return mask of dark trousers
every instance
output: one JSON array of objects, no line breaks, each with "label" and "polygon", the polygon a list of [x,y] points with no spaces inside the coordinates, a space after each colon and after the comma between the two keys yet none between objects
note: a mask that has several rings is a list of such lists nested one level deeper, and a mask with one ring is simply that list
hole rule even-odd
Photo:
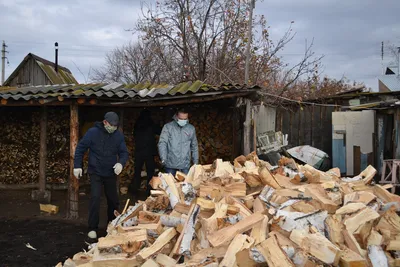
[{"label": "dark trousers", "polygon": [[107,210],[108,222],[113,221],[111,220],[115,219],[114,210],[119,210],[119,201],[117,187],[117,183],[116,176],[105,177],[94,174],[90,174],[91,188],[91,193],[89,209],[89,216],[88,221],[89,231],[96,230],[98,229],[99,221],[100,204],[102,189],[104,185],[104,190],[107,201],[108,208]]},{"label": "dark trousers", "polygon": [[133,182],[131,185],[131,191],[135,193],[140,189],[141,181],[141,174],[144,163],[146,165],[147,179],[146,195],[150,195],[150,188],[149,183],[153,176],[155,171],[155,165],[154,156],[152,155],[141,155],[139,154],[135,156],[134,169],[134,177]]}]

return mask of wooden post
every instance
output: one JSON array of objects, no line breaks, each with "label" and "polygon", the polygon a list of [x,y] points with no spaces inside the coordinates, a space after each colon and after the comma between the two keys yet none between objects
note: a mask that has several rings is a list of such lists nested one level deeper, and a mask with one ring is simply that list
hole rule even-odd
[{"label": "wooden post", "polygon": [[251,118],[251,101],[250,99],[246,99],[246,113],[244,125],[244,142],[243,149],[244,155],[246,155],[250,154],[250,148],[251,144],[250,139]]},{"label": "wooden post", "polygon": [[46,170],[47,148],[47,108],[48,107],[44,106],[41,108],[40,125],[40,141],[39,162],[39,191],[43,193],[46,189]]},{"label": "wooden post", "polygon": [[76,147],[78,143],[79,133],[78,107],[74,102],[70,107],[70,175],[68,192],[67,213],[67,217],[70,219],[75,219],[79,217],[78,211],[79,195],[78,190],[79,192],[79,182],[73,174],[74,162],[74,158]]}]

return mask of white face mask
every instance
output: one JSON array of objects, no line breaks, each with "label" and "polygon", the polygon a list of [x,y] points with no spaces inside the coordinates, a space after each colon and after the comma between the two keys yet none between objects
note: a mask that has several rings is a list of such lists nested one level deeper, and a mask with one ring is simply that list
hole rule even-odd
[{"label": "white face mask", "polygon": [[116,131],[117,130],[117,126],[105,125],[104,126],[107,132],[111,134],[112,133]]},{"label": "white face mask", "polygon": [[178,119],[177,124],[178,122],[178,125],[182,127],[186,125],[188,121],[189,120],[182,120]]}]

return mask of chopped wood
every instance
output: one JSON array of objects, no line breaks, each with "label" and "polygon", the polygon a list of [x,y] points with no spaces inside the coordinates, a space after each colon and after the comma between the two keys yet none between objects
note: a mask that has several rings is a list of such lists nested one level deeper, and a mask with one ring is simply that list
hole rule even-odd
[{"label": "chopped wood", "polygon": [[343,230],[343,236],[345,241],[345,245],[350,249],[358,254],[363,257],[366,257],[367,252],[361,248],[354,236],[347,230]]},{"label": "chopped wood", "polygon": [[193,236],[195,232],[195,228],[200,210],[200,206],[196,204],[195,204],[191,206],[191,209],[185,223],[183,227],[183,229],[172,251],[170,256],[176,255],[180,255],[185,254],[186,256],[190,256],[191,254],[190,250],[190,246]]},{"label": "chopped wood", "polygon": [[309,196],[311,197],[320,203],[322,209],[327,210],[329,214],[330,213],[335,213],[335,212],[339,206],[331,200],[327,195],[324,189],[318,185],[311,185],[306,188],[305,192],[305,196]]},{"label": "chopped wood", "polygon": [[400,251],[400,240],[391,240],[388,245],[387,244],[386,250],[391,251]]},{"label": "chopped wood", "polygon": [[46,212],[52,214],[57,214],[59,210],[59,207],[54,205],[48,204],[39,204],[40,206],[40,210],[44,212]]},{"label": "chopped wood", "polygon": [[362,225],[367,222],[372,221],[380,217],[380,216],[377,212],[370,208],[365,208],[343,221],[349,233],[353,233]]},{"label": "chopped wood", "polygon": [[221,263],[220,264],[221,267],[232,267],[236,265],[236,253],[240,251],[244,245],[248,236],[242,234],[238,234],[232,241],[229,246],[223,259]]},{"label": "chopped wood", "polygon": [[340,266],[343,267],[367,267],[368,265],[367,260],[362,257],[358,254],[351,250],[347,248],[345,248],[342,252],[340,260]]},{"label": "chopped wood", "polygon": [[266,167],[262,167],[259,172],[260,172],[259,179],[260,177],[261,182],[265,185],[271,186],[272,188],[276,189],[281,188],[281,187],[275,179],[275,178],[271,173]]},{"label": "chopped wood", "polygon": [[361,172],[359,176],[363,178],[363,182],[366,184],[370,184],[374,177],[377,172],[377,170],[370,165],[362,172]]},{"label": "chopped wood", "polygon": [[240,221],[236,224],[222,229],[217,231],[212,234],[209,234],[207,237],[212,246],[215,247],[219,246],[225,243],[230,241],[238,234],[240,234],[250,229],[259,222],[263,220],[264,218],[263,214],[258,213],[254,213]]},{"label": "chopped wood", "polygon": [[137,257],[142,260],[144,260],[156,253],[163,248],[166,244],[170,242],[172,238],[174,238],[177,233],[175,229],[173,228],[169,228],[163,232],[156,240],[152,245],[148,247],[143,249],[138,253]]},{"label": "chopped wood", "polygon": [[143,267],[159,267],[160,265],[152,259],[148,259],[142,266]]},{"label": "chopped wood", "polygon": [[388,261],[383,249],[379,246],[370,245],[372,246],[368,246],[368,256],[371,262],[373,267],[388,267]]},{"label": "chopped wood", "polygon": [[385,203],[394,202],[400,202],[400,196],[395,195],[391,193],[379,185],[375,185],[374,188],[374,194]]},{"label": "chopped wood", "polygon": [[162,266],[167,267],[174,267],[176,265],[177,261],[170,257],[164,254],[158,254],[156,258],[156,262]]},{"label": "chopped wood", "polygon": [[339,247],[341,247],[344,243],[344,238],[342,232],[344,228],[344,226],[342,222],[342,219],[340,215],[329,215],[325,221],[327,236],[332,243]]},{"label": "chopped wood", "polygon": [[344,205],[348,204],[349,203],[358,202],[363,203],[366,205],[370,203],[372,201],[376,199],[376,197],[373,193],[365,191],[361,192],[355,192],[348,194],[347,193],[344,197]]},{"label": "chopped wood", "polygon": [[370,234],[368,238],[367,244],[368,246],[371,245],[381,246],[383,242],[383,238],[381,234],[380,234],[375,230],[373,229]]},{"label": "chopped wood", "polygon": [[351,203],[347,204],[344,206],[338,209],[336,212],[337,215],[341,215],[350,214],[358,211],[362,209],[366,208],[366,206],[364,203],[356,202],[355,203]]},{"label": "chopped wood", "polygon": [[340,249],[333,244],[326,238],[318,232],[318,233],[309,234],[304,237],[300,246],[304,251],[310,254],[318,259],[323,262],[327,264],[337,265],[340,259],[341,253]]},{"label": "chopped wood", "polygon": [[98,250],[102,253],[116,254],[119,253],[132,253],[136,252],[140,249],[143,244],[143,242],[147,241],[147,230],[139,230],[138,231],[122,233],[108,236],[103,238],[99,238],[99,241],[97,245]]},{"label": "chopped wood", "polygon": [[162,183],[162,187],[166,192],[170,200],[170,202],[173,209],[177,203],[182,202],[180,198],[179,190],[178,190],[173,177],[171,174],[162,174],[160,178],[161,178]]},{"label": "chopped wood", "polygon": [[272,236],[255,247],[260,251],[260,252],[263,256],[268,264],[269,267],[276,267],[280,266],[285,267],[289,267],[295,266],[293,263],[287,256],[279,245],[276,238]]},{"label": "chopped wood", "polygon": [[384,186],[371,184],[376,170],[370,166],[355,178],[341,178],[339,168],[324,172],[307,165],[303,166],[283,157],[279,167],[275,168],[258,158],[254,152],[246,157],[239,157],[233,164],[218,159],[211,165],[193,165],[187,175],[178,172],[176,176],[160,173],[158,177],[153,177],[151,195],[144,202],[140,201],[121,214],[115,212],[116,217],[107,228],[108,234],[87,252],[78,254],[65,263],[69,266],[162,266],[198,267],[235,266],[276,266],[280,265],[302,267],[339,266],[400,266],[400,209],[400,197],[387,191],[392,185]]},{"label": "chopped wood", "polygon": [[269,220],[267,216],[265,215],[264,214],[264,218],[262,221],[255,225],[251,232],[251,236],[254,240],[256,245],[262,242],[267,239],[269,231],[269,227],[268,224]]},{"label": "chopped wood", "polygon": [[179,171],[177,171],[175,177],[175,178],[178,182],[182,182],[186,180],[187,178],[186,174],[183,173]]}]

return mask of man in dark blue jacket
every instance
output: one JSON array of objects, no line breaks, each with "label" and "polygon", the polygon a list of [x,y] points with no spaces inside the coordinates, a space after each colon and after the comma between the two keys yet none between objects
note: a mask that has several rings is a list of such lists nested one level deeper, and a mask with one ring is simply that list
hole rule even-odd
[{"label": "man in dark blue jacket", "polygon": [[115,112],[109,112],[105,114],[103,122],[96,122],[94,127],[90,128],[82,139],[78,144],[76,149],[74,161],[74,175],[78,180],[82,175],[82,162],[84,153],[89,149],[89,159],[88,172],[91,183],[91,195],[89,211],[89,217],[88,221],[89,231],[88,236],[93,239],[97,238],[97,232],[99,221],[100,202],[102,187],[104,184],[104,189],[107,200],[108,208],[107,213],[109,222],[115,218],[114,211],[119,209],[119,202],[116,179],[116,175],[120,174],[128,159],[129,154],[125,142],[124,136],[122,132],[118,131],[119,117]]}]

